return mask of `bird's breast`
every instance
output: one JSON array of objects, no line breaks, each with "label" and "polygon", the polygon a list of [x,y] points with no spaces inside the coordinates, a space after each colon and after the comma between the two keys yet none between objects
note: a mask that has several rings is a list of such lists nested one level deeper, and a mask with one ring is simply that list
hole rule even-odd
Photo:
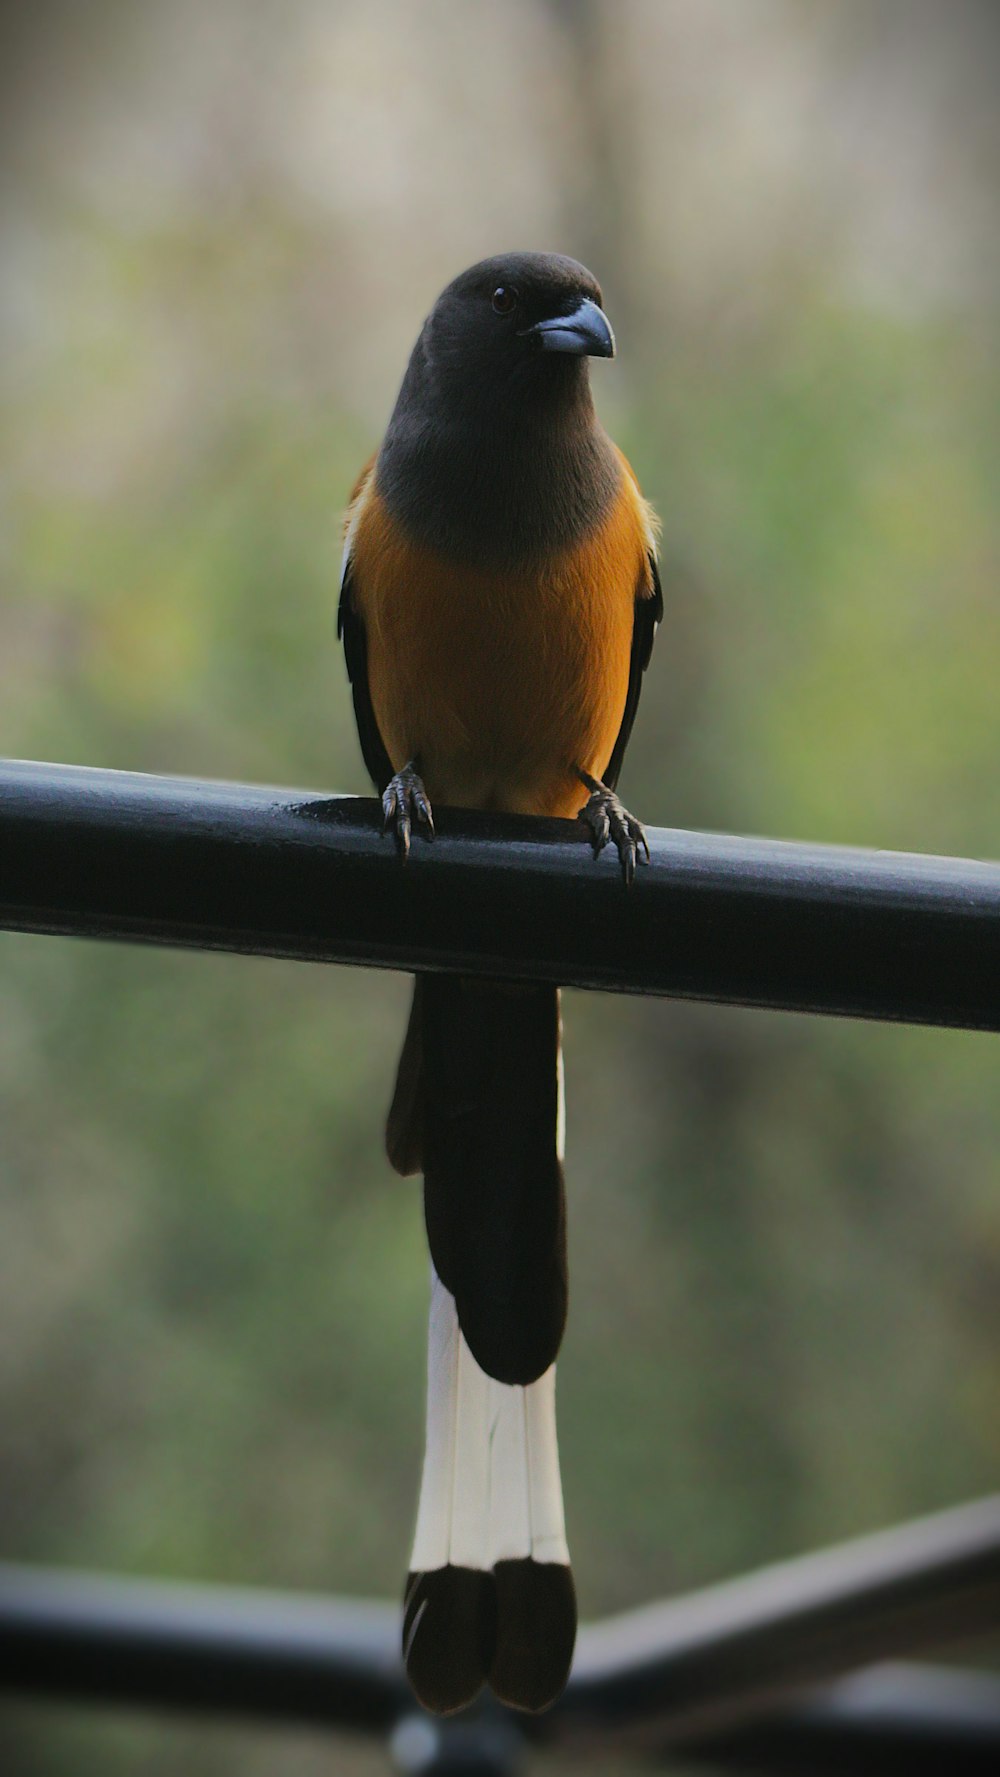
[{"label": "bird's breast", "polygon": [[618,493],[599,525],[583,540],[521,567],[499,569],[450,560],[409,537],[368,477],[348,524],[352,587],[367,638],[369,689],[378,727],[395,770],[416,757],[431,800],[457,805],[572,816],[584,798],[574,767],[600,775],[609,760],[621,724],[628,688],[635,601],[649,584],[648,512],[626,465]]}]

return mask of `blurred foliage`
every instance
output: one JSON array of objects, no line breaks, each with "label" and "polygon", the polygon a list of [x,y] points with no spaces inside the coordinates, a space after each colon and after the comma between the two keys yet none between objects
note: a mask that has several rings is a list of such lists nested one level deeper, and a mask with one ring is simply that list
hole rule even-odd
[{"label": "blurred foliage", "polygon": [[[899,231],[866,242],[856,277],[834,213],[866,205],[815,119],[795,121],[802,66],[836,116],[848,92],[863,136],[866,69],[907,42],[870,182],[904,216],[912,115],[924,103],[923,60],[945,54],[923,7],[876,6],[884,34],[778,4],[747,7],[738,29],[719,6],[629,4],[605,66],[611,8],[522,4],[513,15],[532,57],[460,7],[432,6],[453,83],[476,70],[484,110],[461,121],[467,172],[441,147],[432,89],[413,138],[466,194],[465,210],[415,209],[404,163],[359,220],[342,192],[318,196],[245,131],[268,122],[269,50],[226,5],[195,57],[191,8],[150,7],[145,28],[113,4],[91,9],[115,54],[85,53],[80,24],[21,51],[45,104],[16,120],[14,175],[8,175],[0,634],[0,751],[21,756],[358,790],[365,787],[333,625],[339,510],[378,430],[423,307],[457,266],[517,235],[521,212],[604,269],[623,359],[599,381],[608,420],[664,517],[667,613],[626,767],[625,796],[651,822],[990,856],[1000,851],[996,478],[1000,382],[988,322],[996,287],[960,258],[941,193],[922,215],[921,249],[952,256],[946,293],[894,267]],[[5,936],[0,943],[1,1552],[8,1558],[235,1582],[391,1595],[405,1570],[420,1456],[426,1271],[418,1193],[389,1174],[380,1137],[408,989],[389,975]],[[572,1318],[559,1369],[569,1533],[585,1615],[612,1610],[989,1490],[1000,1465],[1000,1206],[995,1042],[987,1037],[568,995]],[[9,1711],[7,1769],[20,1774],[329,1769],[329,1741],[126,1721],[24,1708]],[[335,38],[325,69],[370,115],[396,122],[400,90],[373,51],[387,22],[420,54],[406,9],[317,8],[297,0],[279,47]],[[572,108],[584,67],[599,98],[604,67],[612,98],[631,82],[631,162],[578,168]],[[758,230],[741,233],[745,144],[768,133],[730,108],[748,53],[789,132],[758,176]],[[969,233],[982,143],[972,101],[920,113],[933,145],[947,138]],[[496,120],[516,116],[541,81],[549,106],[485,200],[473,200]],[[684,210],[689,180],[735,181],[734,211]],[[275,138],[287,155],[310,139],[306,85],[300,113],[283,110]],[[171,101],[124,152],[144,81]],[[684,104],[695,70],[704,112],[732,120],[707,157],[702,114]],[[382,1770],[381,1752],[336,1741],[337,1770]],[[184,111],[196,64],[211,131]],[[727,237],[747,255],[733,283],[720,276]],[[682,264],[658,242],[691,240]],[[546,142],[542,196],[530,181]]]}]

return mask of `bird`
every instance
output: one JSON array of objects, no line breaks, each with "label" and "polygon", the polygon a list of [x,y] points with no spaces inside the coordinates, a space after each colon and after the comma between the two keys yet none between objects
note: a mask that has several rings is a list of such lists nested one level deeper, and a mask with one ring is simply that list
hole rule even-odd
[{"label": "bird", "polygon": [[[596,278],[572,257],[519,251],[483,259],[449,282],[422,323],[382,443],[357,480],[346,511],[338,616],[363,760],[382,801],[384,825],[404,862],[415,840],[433,840],[436,805],[573,819],[596,857],[613,844],[626,886],[650,857],[644,830],[615,789],[663,605],[657,558],[658,523],[627,460],[602,426],[594,408],[588,361],[615,356],[615,339]],[[564,1524],[555,1417],[555,1365],[567,1314],[561,1018],[555,985],[418,975],[385,1133],[389,1161],[403,1176],[421,1172],[431,1264],[426,1439],[416,1530],[404,1597],[402,1650],[412,1691],[427,1709],[444,1716],[468,1706],[485,1685],[508,1707],[537,1713],[559,1697],[569,1674],[576,1634],[576,1600]]]}]

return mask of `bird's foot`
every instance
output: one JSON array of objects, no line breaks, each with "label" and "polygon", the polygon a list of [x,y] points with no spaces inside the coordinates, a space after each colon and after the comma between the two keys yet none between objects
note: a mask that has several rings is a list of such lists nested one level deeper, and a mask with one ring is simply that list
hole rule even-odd
[{"label": "bird's foot", "polygon": [[626,886],[633,882],[637,861],[648,863],[650,858],[648,842],[642,823],[628,812],[615,793],[598,780],[581,770],[577,774],[590,793],[587,803],[578,811],[578,817],[588,829],[595,857],[599,855],[610,840],[614,841]]},{"label": "bird's foot", "polygon": [[434,835],[434,825],[431,805],[416,767],[416,761],[411,761],[391,778],[382,796],[384,819],[384,831],[393,831],[403,859],[408,855],[413,824],[430,840]]}]

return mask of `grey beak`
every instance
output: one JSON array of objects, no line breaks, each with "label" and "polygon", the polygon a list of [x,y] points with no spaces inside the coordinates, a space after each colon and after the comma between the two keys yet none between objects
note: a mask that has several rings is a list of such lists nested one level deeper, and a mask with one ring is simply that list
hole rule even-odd
[{"label": "grey beak", "polygon": [[615,356],[615,338],[609,322],[602,309],[589,298],[584,298],[570,314],[543,319],[525,331],[538,336],[541,349],[576,355],[589,355],[608,358]]}]

